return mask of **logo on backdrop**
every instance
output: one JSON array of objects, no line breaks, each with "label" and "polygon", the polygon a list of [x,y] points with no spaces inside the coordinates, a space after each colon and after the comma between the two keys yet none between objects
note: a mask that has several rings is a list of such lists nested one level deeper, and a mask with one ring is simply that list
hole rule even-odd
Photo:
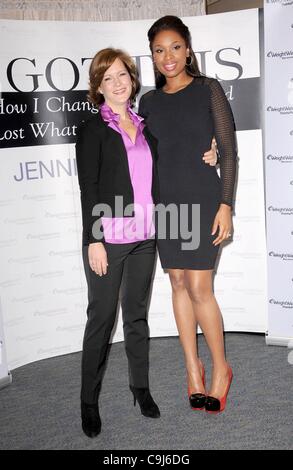
[{"label": "logo on backdrop", "polygon": [[283,260],[284,261],[293,261],[293,254],[287,253],[277,253],[272,251],[268,253],[270,257],[275,257]]},{"label": "logo on backdrop", "polygon": [[270,304],[279,305],[283,308],[288,308],[292,309],[293,307],[293,302],[291,301],[282,301],[274,299],[270,299],[269,302]]},{"label": "logo on backdrop", "polygon": [[269,206],[268,209],[268,211],[273,212],[280,213],[278,214],[285,215],[293,215],[293,207],[279,207]]},{"label": "logo on backdrop", "polygon": [[286,60],[284,59],[292,59],[293,57],[293,51],[291,50],[287,50],[285,51],[270,51],[267,53],[267,57],[270,58],[274,58]]},{"label": "logo on backdrop", "polygon": [[271,154],[267,155],[266,159],[271,162],[286,163],[293,163],[293,155],[274,155]]},{"label": "logo on backdrop", "polygon": [[282,106],[276,107],[272,106],[268,106],[267,109],[268,112],[277,112],[280,114],[284,115],[293,114],[293,106]]}]

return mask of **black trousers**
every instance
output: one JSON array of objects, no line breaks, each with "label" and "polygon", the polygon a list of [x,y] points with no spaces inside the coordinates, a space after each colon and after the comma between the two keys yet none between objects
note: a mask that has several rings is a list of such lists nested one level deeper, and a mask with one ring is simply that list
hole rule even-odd
[{"label": "black trousers", "polygon": [[149,366],[148,359],[149,347],[148,338],[149,334],[147,320],[147,309],[155,258],[155,239],[124,244],[113,244],[105,243],[109,264],[107,274],[100,277],[89,267],[88,252],[88,246],[83,246],[83,259],[88,288],[88,296],[87,321],[83,341],[81,398],[85,403],[92,404],[97,403],[107,354],[108,345],[112,329],[115,322],[120,290],[125,346],[129,368],[129,384],[138,387],[149,387],[148,372]]}]

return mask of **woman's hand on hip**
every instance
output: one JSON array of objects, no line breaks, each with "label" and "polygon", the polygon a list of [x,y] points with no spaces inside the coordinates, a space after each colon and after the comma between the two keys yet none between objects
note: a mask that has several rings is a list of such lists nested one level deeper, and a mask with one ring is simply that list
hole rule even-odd
[{"label": "woman's hand on hip", "polygon": [[215,246],[221,243],[222,241],[231,237],[232,224],[232,220],[231,207],[226,204],[221,204],[219,209],[215,217],[212,229],[212,236],[216,233],[219,227],[219,233],[217,237],[213,242]]},{"label": "woman's hand on hip", "polygon": [[107,265],[108,267],[107,253],[103,243],[99,242],[95,243],[93,243],[89,244],[88,250],[88,254],[89,262],[91,268],[94,272],[100,276],[107,274]]}]

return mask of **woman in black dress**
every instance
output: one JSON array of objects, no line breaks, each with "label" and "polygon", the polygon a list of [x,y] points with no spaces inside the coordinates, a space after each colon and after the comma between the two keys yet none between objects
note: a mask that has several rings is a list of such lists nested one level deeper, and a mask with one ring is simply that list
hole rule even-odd
[{"label": "woman in black dress", "polygon": [[[193,205],[199,205],[200,209],[199,231],[200,241],[198,249],[183,249],[182,242],[186,241],[180,234],[175,240],[167,229],[167,236],[161,239],[158,232],[158,246],[162,267],[168,271],[172,287],[173,308],[181,342],[184,350],[187,371],[188,397],[193,409],[205,409],[209,412],[220,412],[225,408],[226,398],[232,378],[232,370],[225,358],[222,320],[221,313],[213,293],[212,282],[213,271],[220,243],[231,236],[232,224],[232,200],[234,187],[236,164],[236,146],[233,117],[229,104],[221,86],[217,80],[203,76],[198,69],[196,58],[192,50],[190,32],[178,17],[166,16],[156,21],[150,29],[148,33],[155,71],[157,89],[149,92],[142,97],[140,103],[139,114],[144,117],[147,125],[151,132],[158,140],[158,169],[160,189],[160,200],[164,205],[175,204],[180,213],[180,205],[184,204],[191,217]],[[213,361],[212,383],[208,393],[205,389],[204,367],[197,354],[196,335],[197,323],[201,328],[207,341]],[[205,164],[202,159],[203,149],[208,148],[213,136],[216,138],[220,156],[220,178],[214,167]]]}]

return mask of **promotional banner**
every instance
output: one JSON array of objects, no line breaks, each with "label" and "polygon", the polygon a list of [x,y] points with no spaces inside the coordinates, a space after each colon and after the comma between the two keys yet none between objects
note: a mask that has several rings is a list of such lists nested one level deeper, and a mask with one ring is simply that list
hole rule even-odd
[{"label": "promotional banner", "polygon": [[293,192],[293,29],[292,25],[293,15],[293,0],[272,1],[266,0],[264,9],[265,31],[265,96],[266,122],[265,143],[266,201],[268,273],[268,332],[266,340],[268,344],[288,345],[293,338]]},{"label": "promotional banner", "polygon": [[[35,360],[80,350],[86,317],[87,295],[81,255],[81,210],[75,158],[76,129],[80,121],[95,112],[87,102],[88,70],[91,59],[98,50],[110,46],[122,48],[129,52],[135,60],[140,73],[141,87],[140,96],[154,86],[153,66],[147,39],[147,32],[154,20],[99,23],[77,22],[0,21],[0,40],[7,45],[0,55],[0,74],[2,90],[0,104],[0,143],[1,149],[0,198],[2,227],[0,235],[1,265],[0,285],[9,364],[11,369]],[[205,16],[182,18],[192,33],[194,49],[202,72],[220,80],[234,112],[239,152],[239,169],[235,207],[233,242],[225,244],[221,252],[215,278],[215,293],[223,314],[225,331],[266,332],[266,262],[261,123],[260,35],[258,10],[252,10]],[[170,282],[158,259],[155,275],[149,314],[150,336],[178,335],[173,315]],[[120,313],[112,340],[119,341],[124,338]]]}]

